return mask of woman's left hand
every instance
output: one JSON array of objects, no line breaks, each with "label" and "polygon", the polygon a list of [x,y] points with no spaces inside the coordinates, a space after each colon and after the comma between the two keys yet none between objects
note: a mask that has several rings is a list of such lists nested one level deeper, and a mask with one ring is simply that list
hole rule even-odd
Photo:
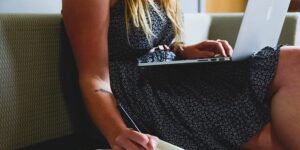
[{"label": "woman's left hand", "polygon": [[231,57],[233,52],[233,49],[229,43],[225,40],[207,40],[200,43],[193,45],[185,46],[183,47],[184,51],[182,52],[181,56],[187,59],[208,58],[214,57],[219,55],[225,57]]}]

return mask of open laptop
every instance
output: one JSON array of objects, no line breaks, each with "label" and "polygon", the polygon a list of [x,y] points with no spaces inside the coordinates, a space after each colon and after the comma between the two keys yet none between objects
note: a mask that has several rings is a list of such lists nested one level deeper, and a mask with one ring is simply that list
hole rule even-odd
[{"label": "open laptop", "polygon": [[284,22],[289,5],[291,0],[248,0],[247,8],[246,9],[234,49],[232,57],[206,58],[208,59],[194,59],[178,60],[162,62],[157,62],[139,63],[138,66],[147,66],[170,65],[181,64],[204,63],[220,62],[233,61],[239,61],[244,60],[250,57],[256,51],[261,49],[267,46],[274,47],[278,44],[278,42]]}]

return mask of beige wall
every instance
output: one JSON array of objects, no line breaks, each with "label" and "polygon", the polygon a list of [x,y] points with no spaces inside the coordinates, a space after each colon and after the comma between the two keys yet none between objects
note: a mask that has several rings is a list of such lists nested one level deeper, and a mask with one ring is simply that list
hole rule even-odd
[{"label": "beige wall", "polygon": [[207,0],[206,6],[207,8],[207,12],[243,12],[245,9],[247,2],[247,0]]}]

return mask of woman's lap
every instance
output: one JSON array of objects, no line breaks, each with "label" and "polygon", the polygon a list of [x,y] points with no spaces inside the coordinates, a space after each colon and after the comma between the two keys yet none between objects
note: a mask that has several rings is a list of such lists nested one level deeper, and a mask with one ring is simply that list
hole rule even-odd
[{"label": "woman's lap", "polygon": [[[244,62],[201,65],[186,65],[169,67],[139,68],[133,65],[119,64],[117,63],[110,66],[114,68],[111,77],[112,80],[116,79],[112,85],[115,95],[125,106],[134,117],[137,120],[146,124],[150,124],[149,130],[170,141],[177,142],[182,139],[173,139],[170,135],[174,131],[176,126],[180,126],[184,129],[186,133],[191,133],[190,137],[209,145],[213,147],[217,145],[222,146],[234,146],[241,145],[251,138],[257,132],[270,120],[270,104],[266,99],[266,94],[274,77],[274,73],[278,60],[278,51],[268,47],[255,55],[250,59]],[[130,76],[125,76],[127,72]]]}]

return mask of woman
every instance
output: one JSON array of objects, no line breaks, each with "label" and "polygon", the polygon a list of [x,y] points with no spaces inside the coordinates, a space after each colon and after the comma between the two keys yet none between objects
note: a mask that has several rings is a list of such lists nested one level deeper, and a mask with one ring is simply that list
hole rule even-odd
[{"label": "woman", "polygon": [[[193,45],[185,45],[180,42],[181,29],[181,19],[178,0],[63,0],[63,15],[66,28],[73,50],[79,73],[79,82],[87,109],[91,118],[96,126],[105,137],[114,150],[120,150],[155,149],[158,141],[157,137],[186,149],[236,149],[240,148],[251,149],[300,149],[300,139],[298,138],[300,131],[300,103],[299,99],[300,81],[300,47],[285,46],[275,49],[267,47],[257,54],[243,62],[202,65],[193,65],[151,68],[137,68],[137,61],[149,58],[157,58],[161,55],[171,57],[175,52],[178,57],[189,59],[194,58],[214,57],[214,55],[231,56],[233,50],[226,40],[209,40]],[[129,119],[121,115],[116,103],[121,103],[143,133],[132,130],[129,126]],[[149,50],[159,45],[165,51],[148,52]],[[172,44],[171,51],[167,45]],[[173,39],[177,41],[172,43]]]}]

